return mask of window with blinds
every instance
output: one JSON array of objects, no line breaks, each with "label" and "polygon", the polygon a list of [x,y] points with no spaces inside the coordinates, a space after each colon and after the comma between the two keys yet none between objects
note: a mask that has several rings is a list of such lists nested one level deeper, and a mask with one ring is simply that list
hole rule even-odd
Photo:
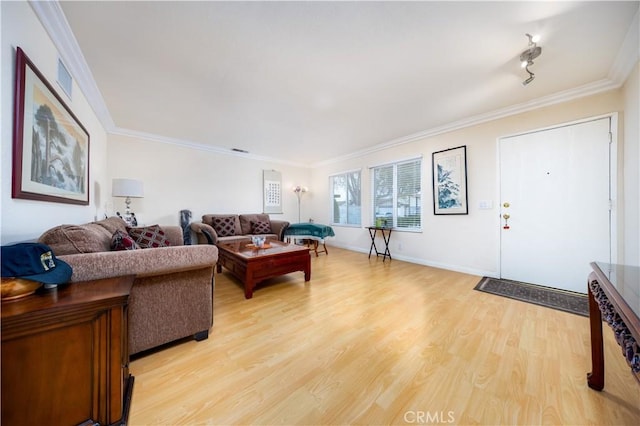
[{"label": "window with blinds", "polygon": [[338,174],[330,177],[330,189],[332,196],[332,224],[339,225],[350,225],[361,226],[361,171],[357,170]]},{"label": "window with blinds", "polygon": [[372,168],[373,208],[374,225],[411,230],[421,230],[421,213],[422,209],[421,186],[421,159],[413,159],[405,161],[377,166]]},{"label": "window with blinds", "polygon": [[60,58],[58,61],[58,76],[57,81],[60,86],[70,99],[72,98],[72,87],[73,79],[71,75],[64,64]]}]

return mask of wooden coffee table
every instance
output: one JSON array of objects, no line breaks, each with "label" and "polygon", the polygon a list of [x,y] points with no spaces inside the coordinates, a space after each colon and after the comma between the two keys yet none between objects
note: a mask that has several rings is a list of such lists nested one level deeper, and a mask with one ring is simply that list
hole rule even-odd
[{"label": "wooden coffee table", "polygon": [[308,248],[278,241],[270,240],[265,248],[256,249],[249,240],[238,241],[218,244],[219,254],[217,266],[218,273],[222,272],[223,266],[244,284],[245,298],[252,298],[253,290],[258,283],[266,279],[298,271],[304,272],[305,281],[309,281],[311,276],[310,255]]}]

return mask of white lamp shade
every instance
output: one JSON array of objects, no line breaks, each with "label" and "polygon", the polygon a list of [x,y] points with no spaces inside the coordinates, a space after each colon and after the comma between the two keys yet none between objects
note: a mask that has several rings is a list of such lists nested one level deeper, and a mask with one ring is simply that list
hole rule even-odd
[{"label": "white lamp shade", "polygon": [[131,179],[113,179],[112,184],[112,197],[123,197],[142,198],[144,195],[143,186],[143,182],[139,180]]}]

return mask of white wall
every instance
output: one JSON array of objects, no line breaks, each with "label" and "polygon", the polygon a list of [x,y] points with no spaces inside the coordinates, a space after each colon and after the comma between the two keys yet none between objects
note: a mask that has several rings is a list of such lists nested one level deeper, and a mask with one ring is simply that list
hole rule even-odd
[{"label": "white wall", "polygon": [[15,65],[16,47],[21,47],[27,55],[52,86],[56,87],[58,54],[53,44],[30,7],[26,2],[11,2],[1,1],[0,5],[1,13],[0,117],[1,152],[0,156],[1,219],[0,239],[3,244],[37,238],[44,230],[62,223],[82,223],[92,220],[97,214],[97,206],[101,204],[104,196],[104,184],[106,180],[106,133],[76,84],[72,88],[73,100],[68,100],[61,90],[56,90],[90,134],[90,205],[86,206],[15,199],[11,198],[12,155]]},{"label": "white wall", "polygon": [[[328,175],[361,167],[363,171],[363,226],[370,224],[370,180],[368,166],[418,155],[423,155],[424,168],[423,233],[394,232],[390,248],[395,258],[483,275],[495,275],[499,270],[498,260],[500,219],[498,212],[497,139],[502,136],[616,111],[622,112],[619,132],[620,154],[624,156],[620,162],[619,194],[623,194],[618,210],[619,238],[618,255],[628,263],[640,264],[640,177],[638,65],[622,89],[540,109],[417,141],[314,169],[285,165],[122,136],[106,134],[78,88],[74,86],[74,100],[67,103],[91,135],[90,166],[91,195],[89,207],[11,199],[11,153],[15,48],[20,45],[50,82],[55,82],[58,55],[52,43],[26,2],[1,2],[0,132],[2,139],[0,184],[2,189],[0,238],[3,244],[36,237],[50,227],[63,223],[83,223],[124,208],[123,200],[110,197],[112,178],[125,177],[142,179],[145,184],[145,198],[133,200],[133,209],[143,223],[179,224],[179,210],[190,209],[196,221],[205,213],[246,212],[262,212],[262,170],[276,169],[282,173],[284,213],[273,217],[297,222],[297,198],[288,188],[297,184],[308,186],[311,190],[302,197],[302,221],[311,217],[319,223],[329,223],[331,207],[328,191]],[[432,212],[431,157],[432,152],[467,144],[468,168],[469,215],[464,216],[434,216]],[[370,240],[366,229],[335,226],[336,238],[329,243],[368,253]],[[479,210],[479,200],[493,201],[493,210]]]},{"label": "white wall", "polygon": [[[263,170],[276,170],[282,174],[283,214],[270,214],[272,218],[297,222],[298,209],[296,196],[290,189],[295,185],[309,186],[309,170],[305,167],[296,167],[247,158],[239,155],[225,154],[124,136],[109,135],[108,166],[110,178],[130,178],[143,180],[145,195],[143,199],[132,199],[132,209],[141,222],[147,224],[179,224],[179,211],[185,209],[192,210],[192,221],[199,221],[204,213],[258,213],[263,211]],[[124,209],[124,199],[107,197],[103,208],[111,215]],[[304,198],[301,204],[301,218],[309,218],[309,205]],[[108,195],[112,189],[109,181]]]},{"label": "white wall", "polygon": [[624,255],[621,259],[621,263],[640,266],[640,143],[640,68],[637,63],[623,88],[624,100],[624,153],[623,168],[624,202],[624,228],[625,232],[624,247]]},{"label": "white wall", "polygon": [[[421,233],[393,231],[390,247],[392,255],[396,258],[433,266],[481,275],[497,275],[499,271],[499,210],[497,140],[502,136],[513,134],[622,110],[624,105],[621,91],[617,90],[544,108],[412,142],[357,158],[343,161],[313,170],[312,184],[318,196],[313,201],[318,221],[329,223],[330,209],[328,189],[328,176],[338,172],[359,168],[363,170],[363,227],[371,224],[371,194],[369,166],[419,155],[423,155],[423,229]],[[467,145],[469,214],[458,216],[434,216],[432,207],[431,158],[433,152],[460,146]],[[366,229],[334,226],[336,234],[333,244],[359,251],[368,252],[371,240]],[[493,210],[481,210],[478,203],[482,200],[493,201]],[[637,205],[638,191],[636,186],[634,198]],[[624,237],[637,238],[637,229],[632,235]]]}]

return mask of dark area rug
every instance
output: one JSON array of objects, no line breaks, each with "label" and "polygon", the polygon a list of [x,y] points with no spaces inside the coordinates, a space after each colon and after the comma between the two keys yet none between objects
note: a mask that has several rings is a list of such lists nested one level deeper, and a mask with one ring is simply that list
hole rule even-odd
[{"label": "dark area rug", "polygon": [[487,277],[483,277],[474,289],[480,291],[496,295],[514,299],[584,316],[589,316],[588,303],[588,296],[584,294],[537,285],[501,279]]}]

